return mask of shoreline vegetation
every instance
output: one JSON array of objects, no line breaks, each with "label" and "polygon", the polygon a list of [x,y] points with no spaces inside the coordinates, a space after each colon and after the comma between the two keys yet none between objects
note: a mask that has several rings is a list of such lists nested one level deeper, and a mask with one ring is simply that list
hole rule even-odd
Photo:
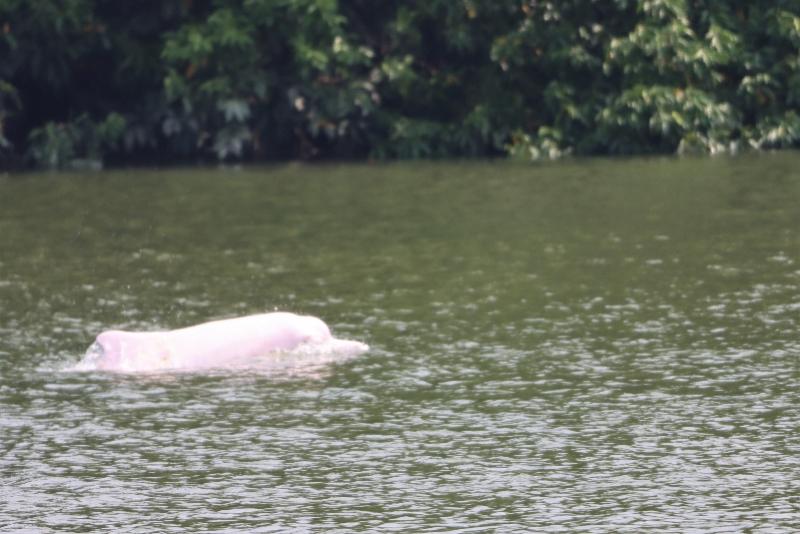
[{"label": "shoreline vegetation", "polygon": [[800,147],[800,4],[793,0],[754,1],[684,0],[430,0],[426,2],[343,0],[152,0],[132,3],[103,0],[0,0],[0,168],[90,169],[111,166],[209,162],[256,163],[296,160],[368,160],[507,157],[523,160],[553,160],[564,155],[705,154]]}]

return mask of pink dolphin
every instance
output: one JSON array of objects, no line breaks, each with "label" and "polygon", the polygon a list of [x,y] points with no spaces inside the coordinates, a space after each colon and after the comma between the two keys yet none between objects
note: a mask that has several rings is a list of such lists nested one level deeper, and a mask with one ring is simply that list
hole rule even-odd
[{"label": "pink dolphin", "polygon": [[285,312],[274,312],[244,317],[214,321],[176,330],[156,332],[128,332],[115,330],[102,332],[76,368],[80,370],[101,370],[130,372],[169,369],[203,369],[232,366],[247,366],[248,362],[273,354],[307,348],[314,351],[349,356],[356,355],[368,350],[368,346],[360,342],[334,338],[326,324],[316,317],[299,315]]}]

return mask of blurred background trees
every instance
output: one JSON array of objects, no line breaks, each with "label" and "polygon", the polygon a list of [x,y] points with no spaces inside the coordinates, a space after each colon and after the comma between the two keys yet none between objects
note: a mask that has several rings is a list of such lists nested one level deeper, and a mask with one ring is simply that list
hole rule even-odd
[{"label": "blurred background trees", "polygon": [[91,167],[109,163],[139,163],[336,158],[514,157],[533,160],[571,154],[706,153],[800,146],[800,4],[795,0],[748,1],[742,0],[429,0],[425,1],[307,0],[0,0],[0,166]]}]

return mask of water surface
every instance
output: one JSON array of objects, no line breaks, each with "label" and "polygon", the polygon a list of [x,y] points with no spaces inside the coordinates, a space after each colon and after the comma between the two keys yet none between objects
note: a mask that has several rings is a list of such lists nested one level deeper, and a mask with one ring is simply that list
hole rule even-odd
[{"label": "water surface", "polygon": [[[0,532],[353,532],[645,532],[791,532],[800,525],[800,365],[800,170],[800,155],[786,154],[718,159],[583,160],[545,165],[486,163],[300,166],[233,169],[0,176]],[[355,359],[302,372],[129,375],[67,372],[103,328],[161,329],[276,309],[312,314],[325,319],[337,336],[369,342],[372,351]]]}]

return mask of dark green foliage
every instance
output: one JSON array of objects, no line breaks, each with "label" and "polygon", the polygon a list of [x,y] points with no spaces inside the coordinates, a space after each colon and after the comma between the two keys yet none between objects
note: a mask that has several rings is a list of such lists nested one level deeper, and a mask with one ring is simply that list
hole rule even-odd
[{"label": "dark green foliage", "polygon": [[125,134],[126,124],[124,117],[112,111],[102,122],[93,122],[85,113],[69,123],[60,123],[48,122],[44,126],[33,129],[28,137],[29,143],[28,157],[39,167],[53,169],[67,167],[101,167],[103,154],[118,149],[120,141]]},{"label": "dark green foliage", "polygon": [[422,2],[347,0],[151,0],[133,3],[108,0],[0,0],[0,162],[24,155],[38,166],[61,167],[100,161],[150,161],[309,158],[416,158],[507,155],[527,159],[554,158],[563,154],[702,153],[800,146],[800,5],[794,0],[761,1],[681,0],[429,0]]}]

